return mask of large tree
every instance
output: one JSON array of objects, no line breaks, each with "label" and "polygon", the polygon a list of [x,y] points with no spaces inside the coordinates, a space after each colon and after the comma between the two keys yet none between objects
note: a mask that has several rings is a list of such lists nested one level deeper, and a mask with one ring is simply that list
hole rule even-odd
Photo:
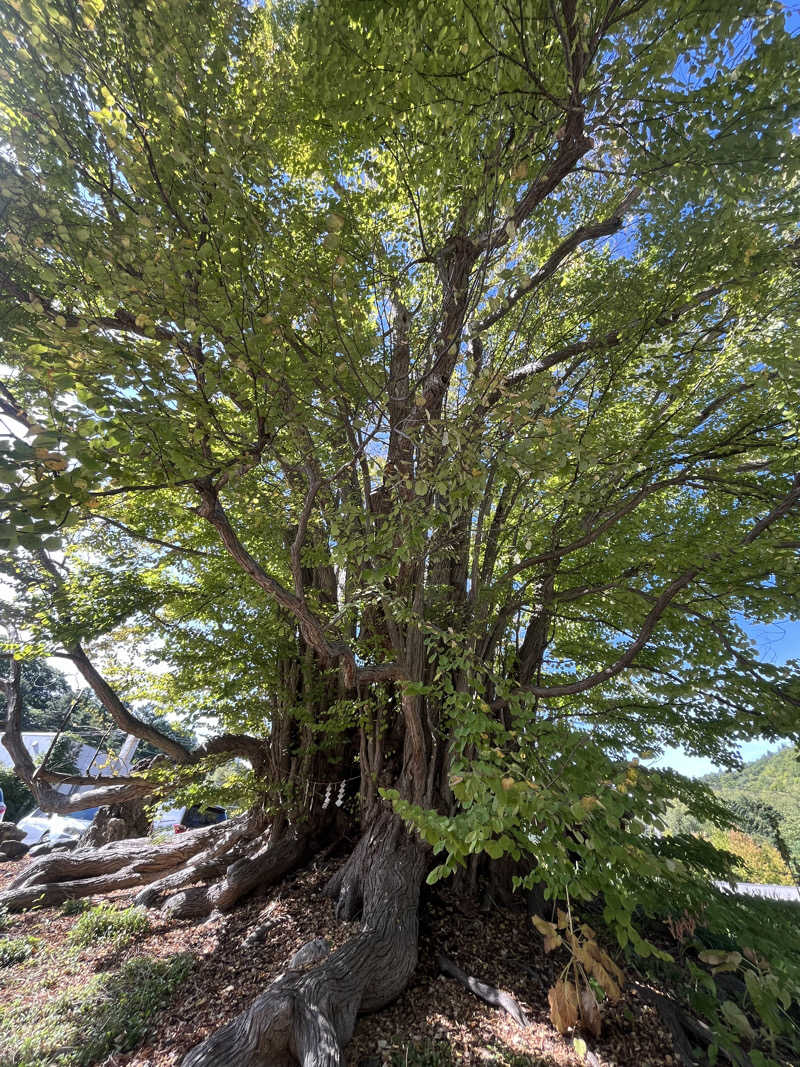
[{"label": "large tree", "polygon": [[[200,780],[217,761],[239,755],[250,763],[247,816],[161,847],[40,860],[4,898],[12,906],[149,881],[141,899],[185,916],[228,907],[344,832],[354,846],[330,886],[342,918],[363,917],[360,933],[309,972],[290,971],[243,1015],[191,1053],[185,1064],[339,1063],[356,1015],[396,997],[415,968],[420,883],[449,875],[463,893],[485,880],[497,895],[516,877],[579,900],[599,895],[618,938],[646,951],[631,914],[691,871],[692,856],[643,831],[672,795],[695,796],[676,776],[645,770],[635,756],[671,743],[730,762],[741,738],[798,736],[798,674],[761,663],[742,626],[797,613],[800,489],[796,360],[799,56],[780,7],[740,0],[598,0],[277,3],[9,0],[0,41],[2,380],[7,577],[18,589],[17,656],[27,648],[70,657],[118,725],[160,745],[168,758],[157,776],[105,786],[131,796]],[[137,721],[123,697],[147,695],[215,733],[198,749]],[[103,673],[103,654],[127,648],[119,684]],[[159,662],[150,684],[129,667],[137,655]],[[7,687],[12,733],[19,703],[12,672]]]}]

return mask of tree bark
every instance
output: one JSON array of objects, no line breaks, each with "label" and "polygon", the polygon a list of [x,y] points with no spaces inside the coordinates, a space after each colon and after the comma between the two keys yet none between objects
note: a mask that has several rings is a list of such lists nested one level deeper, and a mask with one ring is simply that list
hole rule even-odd
[{"label": "tree bark", "polygon": [[89,827],[80,837],[78,848],[85,849],[101,847],[115,841],[146,838],[150,827],[150,821],[145,813],[143,801],[130,801],[125,803],[107,805],[100,808],[95,815]]},{"label": "tree bark", "polygon": [[226,866],[221,879],[210,885],[196,885],[170,895],[163,906],[163,911],[172,918],[195,918],[217,911],[225,912],[231,910],[240,899],[259,887],[267,887],[273,885],[301,863],[307,854],[310,839],[307,834],[287,836],[274,842],[269,840],[257,842],[256,847]]},{"label": "tree bark", "polygon": [[341,877],[334,879],[328,889],[339,895],[339,912],[350,916],[361,906],[363,923],[358,934],[318,965],[305,972],[291,966],[241,1014],[186,1055],[181,1067],[216,1067],[222,1063],[237,1067],[285,1067],[299,1063],[304,1067],[341,1067],[344,1063],[343,1048],[352,1036],[357,1014],[382,1009],[402,992],[417,965],[419,891],[427,865],[427,850],[392,814],[383,811],[376,817],[359,842]]}]

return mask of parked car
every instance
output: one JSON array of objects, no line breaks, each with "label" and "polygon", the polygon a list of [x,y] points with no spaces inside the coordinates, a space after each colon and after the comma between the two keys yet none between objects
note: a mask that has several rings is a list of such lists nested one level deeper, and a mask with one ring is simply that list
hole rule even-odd
[{"label": "parked car", "polygon": [[156,833],[170,830],[174,833],[181,833],[198,828],[213,825],[227,820],[228,816],[224,808],[213,805],[202,807],[193,804],[193,806],[170,809],[161,809],[153,820],[152,827],[152,832]]},{"label": "parked car", "polygon": [[4,801],[4,795],[1,787],[0,789],[0,822],[2,822],[4,818],[7,808]]},{"label": "parked car", "polygon": [[41,808],[37,808],[18,822],[18,826],[26,832],[24,843],[31,845],[44,842],[54,844],[78,838],[90,825],[98,809],[95,807],[65,815],[44,812]]}]

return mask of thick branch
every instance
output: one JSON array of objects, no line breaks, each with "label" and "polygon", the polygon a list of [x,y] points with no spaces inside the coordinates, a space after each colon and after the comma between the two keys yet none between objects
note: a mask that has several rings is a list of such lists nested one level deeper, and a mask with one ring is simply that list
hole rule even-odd
[{"label": "thick branch", "polygon": [[[666,328],[674,325],[687,314],[714,297],[752,281],[752,276],[743,276],[706,287],[681,304],[656,316],[652,321],[646,316],[640,316],[621,327],[600,335],[573,342],[517,369],[505,376],[499,389],[490,396],[486,407],[492,406],[502,395],[504,390],[520,386],[529,378],[553,367],[587,353],[608,351],[620,345],[635,327],[643,327],[645,332],[653,325]],[[701,413],[700,421],[712,414],[724,400],[749,387],[744,386],[714,401]],[[785,250],[788,254],[794,252],[800,244],[796,241],[789,244]]]},{"label": "thick branch", "polygon": [[[545,698],[574,695],[584,692],[618,675],[633,662],[636,656],[646,644],[667,607],[677,594],[691,582],[700,572],[701,568],[697,567],[685,572],[677,578],[665,588],[646,617],[637,637],[615,663],[581,680],[561,685],[547,687],[534,685],[521,687],[519,691]],[[501,701],[500,705],[505,705],[508,701]]]},{"label": "thick branch", "polygon": [[[188,749],[151,725],[145,723],[130,712],[115,691],[96,669],[78,641],[65,649],[66,656],[72,661],[118,726],[127,733],[133,734],[141,739],[149,741],[179,763],[192,763],[192,757]],[[48,574],[60,591],[64,591],[64,579],[56,566],[44,551],[35,553],[41,566]]]},{"label": "thick branch", "polygon": [[10,418],[30,429],[32,423],[27,413],[16,400],[8,388],[2,383],[0,383],[0,412],[6,415]]},{"label": "thick branch", "polygon": [[[681,589],[685,588],[703,569],[702,565],[686,571],[667,586],[655,601],[643,624],[637,637],[615,663],[581,680],[556,686],[522,686],[516,691],[527,693],[544,698],[575,695],[586,691],[616,676],[629,666],[647,642],[663,613]],[[790,491],[748,533],[740,542],[744,546],[751,544],[776,522],[787,515],[800,498],[800,473],[794,477]],[[503,700],[496,702],[497,707],[505,706],[509,701]],[[711,555],[710,560],[716,560],[717,556]]]},{"label": "thick branch", "polygon": [[267,759],[267,742],[249,735],[226,733],[211,739],[193,751],[191,755],[194,762],[211,755],[226,754],[239,756],[248,760],[257,774],[264,767]]},{"label": "thick branch", "polygon": [[295,594],[298,599],[302,600],[304,596],[304,587],[303,570],[301,560],[301,552],[303,547],[314,502],[322,483],[309,470],[310,480],[308,490],[298,524],[297,531],[291,547],[291,566],[294,582]]},{"label": "thick branch", "polygon": [[358,668],[352,649],[345,642],[328,640],[325,635],[325,626],[311,610],[305,600],[291,593],[276,579],[267,573],[242,545],[232,527],[215,491],[206,480],[196,484],[202,500],[197,513],[209,522],[218,532],[224,546],[229,554],[245,573],[274,600],[297,620],[303,638],[317,653],[324,664],[340,664],[347,689],[352,688],[359,683],[405,677],[405,669],[399,664],[388,664]]},{"label": "thick branch", "polygon": [[49,319],[54,322],[58,316],[64,319],[66,328],[84,327],[93,326],[134,335],[149,340],[155,339],[170,342],[181,348],[185,347],[183,339],[178,333],[161,326],[146,327],[137,325],[135,315],[120,307],[113,316],[105,316],[81,318],[73,313],[55,307],[52,302],[39,293],[23,289],[8,275],[0,272],[0,293],[6,293],[12,297],[21,305],[32,305],[38,302]]},{"label": "thick branch", "polygon": [[[641,316],[631,321],[624,326],[600,335],[573,342],[516,369],[503,378],[500,388],[490,395],[487,406],[492,406],[503,395],[503,391],[521,386],[531,377],[584,354],[605,352],[621,345],[631,331],[637,327],[648,327],[647,317]],[[707,287],[692,298],[671,311],[658,316],[653,321],[654,325],[666,328],[673,325],[690,311],[700,306],[708,300],[732,287],[734,282]]]},{"label": "thick branch", "polygon": [[69,658],[75,665],[117,725],[122,729],[144,740],[149,741],[179,763],[186,764],[192,762],[192,756],[188,749],[154,727],[145,723],[130,713],[116,692],[95,668],[78,642],[66,649]]},{"label": "thick branch", "polygon": [[534,556],[526,557],[503,575],[503,581],[512,578],[522,571],[534,566],[558,560],[591,544],[638,507],[643,500],[662,489],[683,485],[688,476],[658,480],[640,489],[608,516],[582,536],[566,545],[557,547]]},{"label": "thick branch", "polygon": [[[106,784],[99,787],[96,779],[73,776],[58,775],[53,772],[41,771],[37,774],[37,770],[22,738],[21,661],[12,658],[9,677],[4,683],[7,700],[7,718],[5,731],[0,739],[11,757],[15,774],[31,789],[40,807],[47,811],[65,814],[111,803],[117,803],[139,798],[153,791],[155,786],[142,779],[106,779]],[[91,786],[90,790],[80,793],[66,794],[58,792],[52,783]]]},{"label": "thick branch", "polygon": [[[59,777],[46,772],[38,778],[35,783],[26,783],[31,787],[42,810],[52,813],[65,815],[107,805],[114,805],[141,799],[155,792],[161,786],[142,778],[115,778],[97,779],[79,776],[66,776],[62,783],[77,786],[91,786],[69,794],[60,793],[54,787],[40,785],[43,779],[54,780]],[[100,786],[99,782],[107,783]]]},{"label": "thick branch", "polygon": [[749,545],[775,522],[787,515],[795,503],[800,500],[800,474],[796,474],[793,480],[791,489],[782,501],[778,504],[763,518],[756,524],[743,540],[743,544]]},{"label": "thick branch", "polygon": [[640,196],[641,191],[637,186],[623,199],[612,215],[603,221],[579,227],[554,250],[542,266],[504,302],[504,306],[472,326],[470,331],[471,335],[482,333],[508,314],[517,303],[536,289],[552,276],[569,254],[585,243],[606,236],[610,236],[622,229],[625,214]]},{"label": "thick branch", "polygon": [[303,637],[326,664],[335,663],[343,659],[349,662],[349,669],[345,664],[345,673],[351,675],[350,686],[355,682],[355,657],[347,645],[342,642],[329,642],[325,636],[322,622],[315,616],[304,599],[290,592],[276,579],[267,573],[246,550],[235,533],[215,491],[205,482],[197,484],[202,501],[197,513],[209,522],[217,531],[227,552],[246,574],[274,600],[297,620]]},{"label": "thick branch", "polygon": [[392,300],[392,347],[388,386],[388,397],[390,436],[387,457],[387,471],[407,478],[411,474],[412,454],[411,441],[404,429],[411,407],[409,326],[410,318],[408,310],[398,298]]},{"label": "thick branch", "polygon": [[555,157],[551,165],[540,178],[530,184],[509,217],[502,220],[501,224],[491,233],[480,237],[477,242],[478,251],[494,251],[509,242],[509,222],[517,229],[572,171],[583,156],[591,150],[594,141],[584,134],[582,106],[572,108],[564,128],[564,134]]}]

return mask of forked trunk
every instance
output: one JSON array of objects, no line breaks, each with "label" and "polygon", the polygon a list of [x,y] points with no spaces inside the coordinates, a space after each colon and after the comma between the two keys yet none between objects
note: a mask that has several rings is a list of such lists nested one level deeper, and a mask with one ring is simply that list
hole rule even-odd
[{"label": "forked trunk", "polygon": [[383,811],[375,818],[329,890],[338,896],[337,914],[351,918],[361,909],[362,925],[358,934],[312,969],[306,971],[298,960],[241,1014],[186,1055],[181,1067],[279,1067],[300,1064],[304,1067],[334,1067],[344,1064],[343,1047],[351,1039],[357,1014],[379,1010],[400,995],[417,966],[419,890],[427,867],[426,849],[392,814]]}]

